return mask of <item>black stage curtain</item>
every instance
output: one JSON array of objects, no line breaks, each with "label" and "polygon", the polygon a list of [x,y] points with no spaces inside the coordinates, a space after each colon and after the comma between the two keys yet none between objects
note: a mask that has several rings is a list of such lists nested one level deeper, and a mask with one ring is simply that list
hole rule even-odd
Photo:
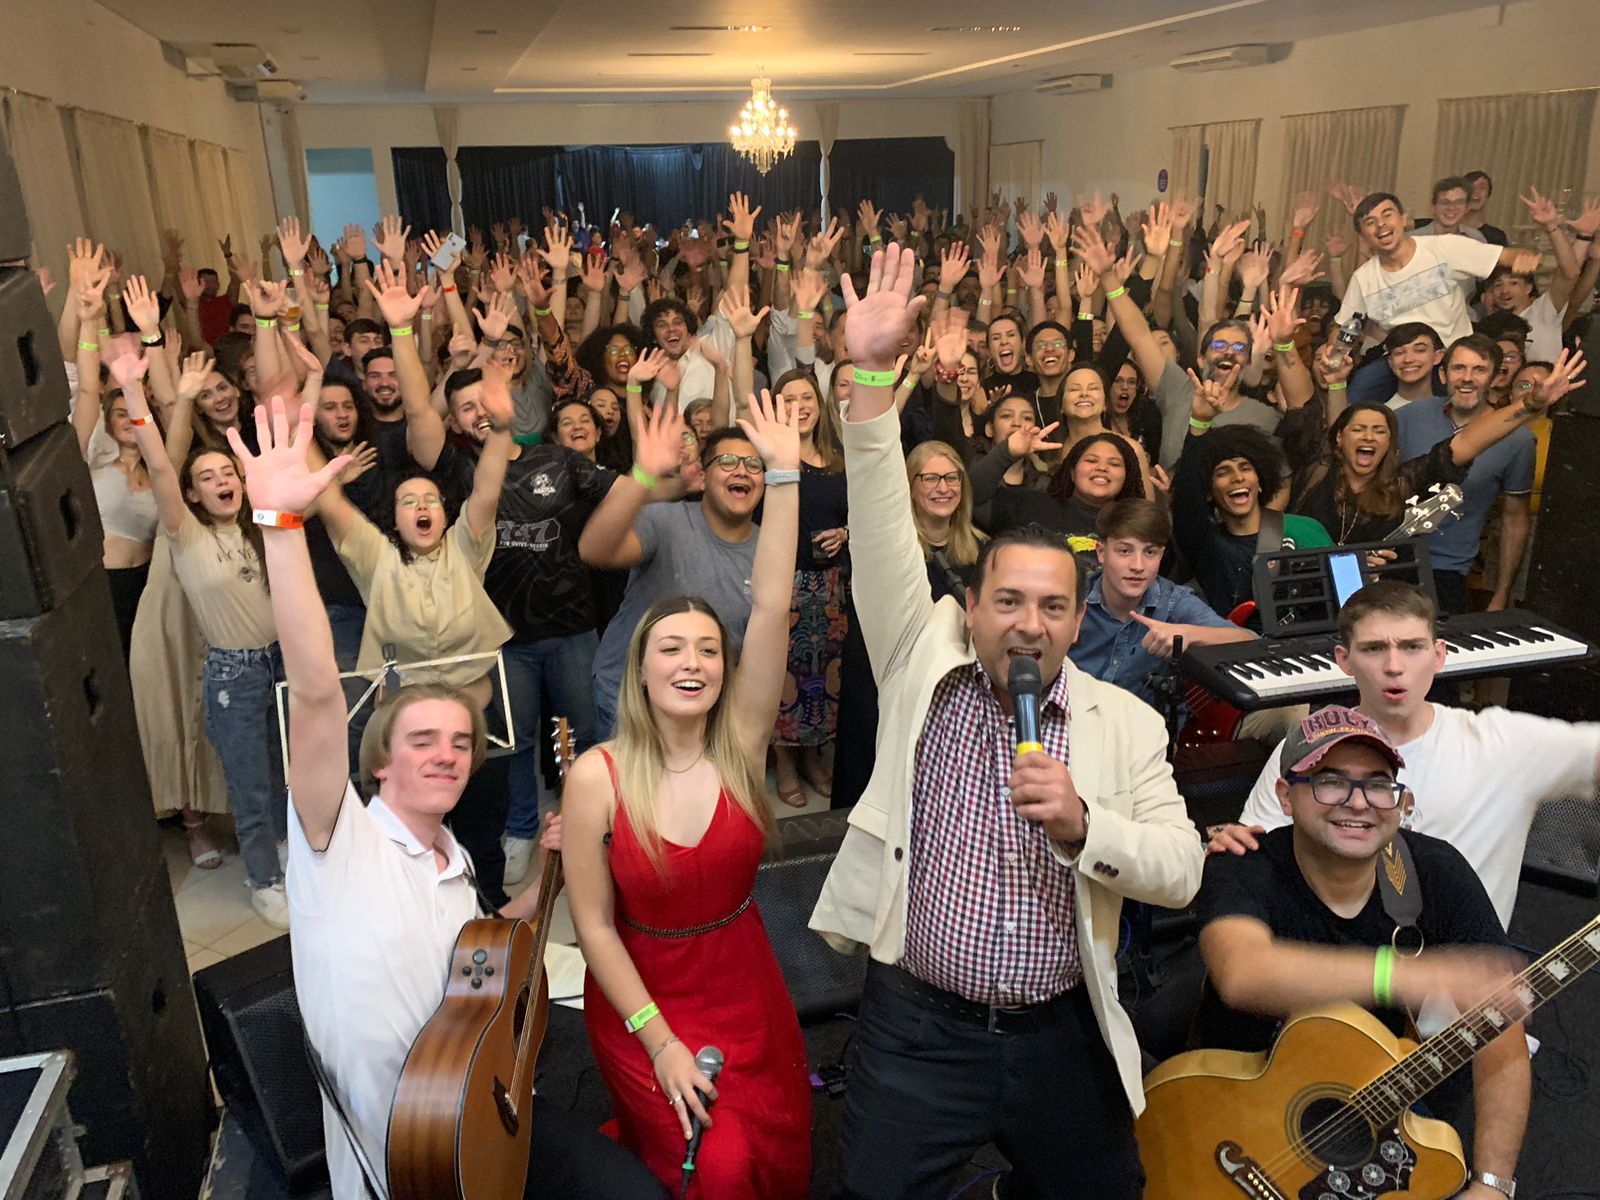
[{"label": "black stage curtain", "polygon": [[487,241],[492,224],[512,218],[520,218],[530,231],[543,231],[542,207],[557,207],[559,146],[475,147],[463,146],[458,149],[457,161],[462,177],[462,207],[466,226],[481,228]]},{"label": "black stage curtain", "polygon": [[951,208],[953,204],[954,153],[941,137],[836,140],[830,153],[830,198],[833,209],[846,208],[854,219],[858,201],[869,198],[885,212],[908,213],[917,194],[932,208]]},{"label": "black stage curtain", "polygon": [[743,190],[765,209],[762,219],[790,209],[813,210],[817,205],[820,149],[816,142],[798,142],[793,153],[776,164],[764,178],[728,145],[712,143],[640,146],[589,146],[569,148],[559,161],[563,207],[575,216],[578,203],[583,202],[589,223],[603,225],[615,209],[631,212],[640,223],[653,223],[660,231],[697,217],[709,217],[725,210],[730,193]]},{"label": "black stage curtain", "polygon": [[392,156],[399,214],[417,238],[425,231],[447,231],[451,228],[446,155],[441,147],[397,147],[392,149]]}]

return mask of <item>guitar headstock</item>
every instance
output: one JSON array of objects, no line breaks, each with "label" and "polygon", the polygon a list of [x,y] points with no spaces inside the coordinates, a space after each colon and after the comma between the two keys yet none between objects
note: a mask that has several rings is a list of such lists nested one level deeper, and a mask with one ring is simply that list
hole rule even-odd
[{"label": "guitar headstock", "polygon": [[1452,483],[1446,484],[1434,483],[1426,500],[1413,496],[1408,499],[1406,517],[1395,536],[1401,538],[1432,533],[1442,526],[1451,516],[1457,513],[1464,503],[1464,494],[1459,485]]},{"label": "guitar headstock", "polygon": [[571,728],[568,719],[564,717],[552,718],[552,741],[556,762],[560,776],[564,780],[574,758]]}]

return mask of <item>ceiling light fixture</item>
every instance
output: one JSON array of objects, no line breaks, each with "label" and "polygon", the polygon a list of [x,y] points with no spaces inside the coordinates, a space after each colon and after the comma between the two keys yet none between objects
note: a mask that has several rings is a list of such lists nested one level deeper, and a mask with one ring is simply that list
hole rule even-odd
[{"label": "ceiling light fixture", "polygon": [[949,33],[981,33],[1000,34],[1019,33],[1023,31],[1023,27],[1016,25],[967,25],[965,26],[940,26],[930,27],[930,32]]},{"label": "ceiling light fixture", "polygon": [[690,25],[672,25],[668,27],[668,31],[688,32],[732,32],[749,33],[770,32],[773,27],[766,25],[709,25]]},{"label": "ceiling light fixture", "polygon": [[730,141],[733,148],[752,162],[759,174],[764,176],[776,162],[793,151],[797,132],[789,122],[787,110],[777,105],[771,94],[771,79],[758,76],[751,81],[752,95],[743,108],[736,123],[730,127]]}]

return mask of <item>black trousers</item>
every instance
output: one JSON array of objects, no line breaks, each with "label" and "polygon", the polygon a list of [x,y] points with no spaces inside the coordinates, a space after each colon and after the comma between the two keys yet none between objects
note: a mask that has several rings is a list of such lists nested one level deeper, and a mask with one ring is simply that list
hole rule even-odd
[{"label": "black trousers", "polygon": [[667,1195],[662,1186],[634,1155],[571,1112],[556,1108],[535,1094],[532,1107],[530,1163],[524,1195],[527,1200],[659,1200]]},{"label": "black trousers", "polygon": [[921,1200],[948,1195],[958,1172],[986,1142],[993,1141],[1013,1166],[1004,1195],[1022,1200],[1139,1200],[1145,1186],[1129,1106],[1111,1054],[1099,1031],[1085,988],[1081,986],[1052,1001],[1033,1030],[1003,1035],[935,1011],[884,987],[881,968],[874,963],[869,972],[853,1046],[842,1137],[843,1169],[841,1200]]},{"label": "black trousers", "polygon": [[504,905],[509,899],[504,889],[505,859],[501,838],[504,833],[509,806],[509,757],[487,759],[482,767],[470,777],[456,806],[445,819],[451,831],[471,857],[479,886],[486,896],[497,905]]}]

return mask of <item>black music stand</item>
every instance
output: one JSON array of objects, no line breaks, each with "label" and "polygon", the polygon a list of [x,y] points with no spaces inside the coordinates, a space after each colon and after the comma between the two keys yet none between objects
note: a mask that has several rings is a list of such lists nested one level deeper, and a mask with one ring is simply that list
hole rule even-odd
[{"label": "black music stand", "polygon": [[[1363,585],[1386,580],[1412,583],[1436,601],[1430,558],[1425,538],[1304,549],[1271,551],[1255,556],[1253,586],[1263,637],[1301,637],[1335,631],[1340,606],[1331,564],[1333,557],[1355,553],[1360,566]],[[1392,551],[1396,558],[1376,567],[1368,565],[1368,553]]]}]

